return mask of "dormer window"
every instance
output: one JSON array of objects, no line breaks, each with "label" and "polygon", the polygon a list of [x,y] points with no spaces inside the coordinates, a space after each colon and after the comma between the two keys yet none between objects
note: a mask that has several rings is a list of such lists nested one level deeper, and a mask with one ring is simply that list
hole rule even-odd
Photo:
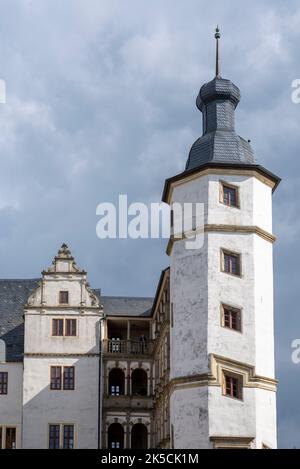
[{"label": "dormer window", "polygon": [[68,304],[69,302],[69,292],[67,291],[60,291],[59,294],[59,303],[62,304]]}]

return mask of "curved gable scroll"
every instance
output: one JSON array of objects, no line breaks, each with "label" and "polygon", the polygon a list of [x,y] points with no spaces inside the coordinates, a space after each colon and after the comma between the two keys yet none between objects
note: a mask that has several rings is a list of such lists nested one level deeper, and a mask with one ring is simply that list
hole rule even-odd
[{"label": "curved gable scroll", "polygon": [[39,283],[38,287],[35,289],[33,291],[29,297],[27,301],[27,305],[30,306],[40,306],[41,304],[41,283]]}]

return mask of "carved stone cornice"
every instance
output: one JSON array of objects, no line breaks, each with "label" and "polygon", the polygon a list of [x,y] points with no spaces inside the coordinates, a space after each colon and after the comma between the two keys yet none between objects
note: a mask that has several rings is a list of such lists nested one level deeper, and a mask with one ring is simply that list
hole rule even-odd
[{"label": "carved stone cornice", "polygon": [[240,225],[218,224],[205,224],[204,228],[198,229],[191,231],[182,234],[183,237],[177,238],[172,235],[169,240],[166,251],[169,256],[171,254],[174,242],[183,240],[187,239],[191,239],[198,234],[211,232],[232,233],[251,234],[255,234],[259,236],[265,240],[273,244],[277,240],[276,236],[259,227],[255,225]]},{"label": "carved stone cornice", "polygon": [[209,356],[210,368],[210,372],[188,376],[184,376],[171,379],[169,385],[171,394],[178,389],[206,386],[222,386],[222,377],[223,371],[227,371],[239,374],[241,374],[243,378],[243,387],[248,388],[258,388],[270,391],[276,392],[278,382],[276,379],[258,375],[255,372],[255,367],[246,363],[230,359],[222,356],[212,354]]}]

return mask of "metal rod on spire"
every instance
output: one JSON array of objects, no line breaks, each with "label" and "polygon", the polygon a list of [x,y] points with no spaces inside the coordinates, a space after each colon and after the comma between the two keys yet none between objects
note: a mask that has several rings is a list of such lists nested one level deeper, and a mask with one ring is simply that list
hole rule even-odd
[{"label": "metal rod on spire", "polygon": [[217,26],[215,31],[216,47],[216,77],[220,78],[220,63],[219,46],[219,40],[221,36],[220,33],[219,27]]}]

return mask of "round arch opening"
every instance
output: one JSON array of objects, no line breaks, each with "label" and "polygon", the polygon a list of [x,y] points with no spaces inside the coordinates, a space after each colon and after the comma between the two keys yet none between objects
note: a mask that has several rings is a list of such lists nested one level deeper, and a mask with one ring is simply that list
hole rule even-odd
[{"label": "round arch opening", "polygon": [[135,396],[147,396],[147,390],[148,378],[147,373],[145,370],[141,368],[136,368],[138,369],[133,370],[131,377],[132,383],[132,395]]},{"label": "round arch opening", "polygon": [[119,368],[115,368],[110,371],[109,376],[109,393],[111,396],[115,396],[124,395],[125,387],[125,375],[123,371]]},{"label": "round arch opening", "polygon": [[108,448],[111,449],[123,449],[124,447],[124,430],[123,426],[119,423],[114,423],[109,426],[108,431]]},{"label": "round arch opening", "polygon": [[148,431],[146,425],[140,423],[133,425],[131,432],[131,448],[134,449],[147,449],[148,447]]}]

